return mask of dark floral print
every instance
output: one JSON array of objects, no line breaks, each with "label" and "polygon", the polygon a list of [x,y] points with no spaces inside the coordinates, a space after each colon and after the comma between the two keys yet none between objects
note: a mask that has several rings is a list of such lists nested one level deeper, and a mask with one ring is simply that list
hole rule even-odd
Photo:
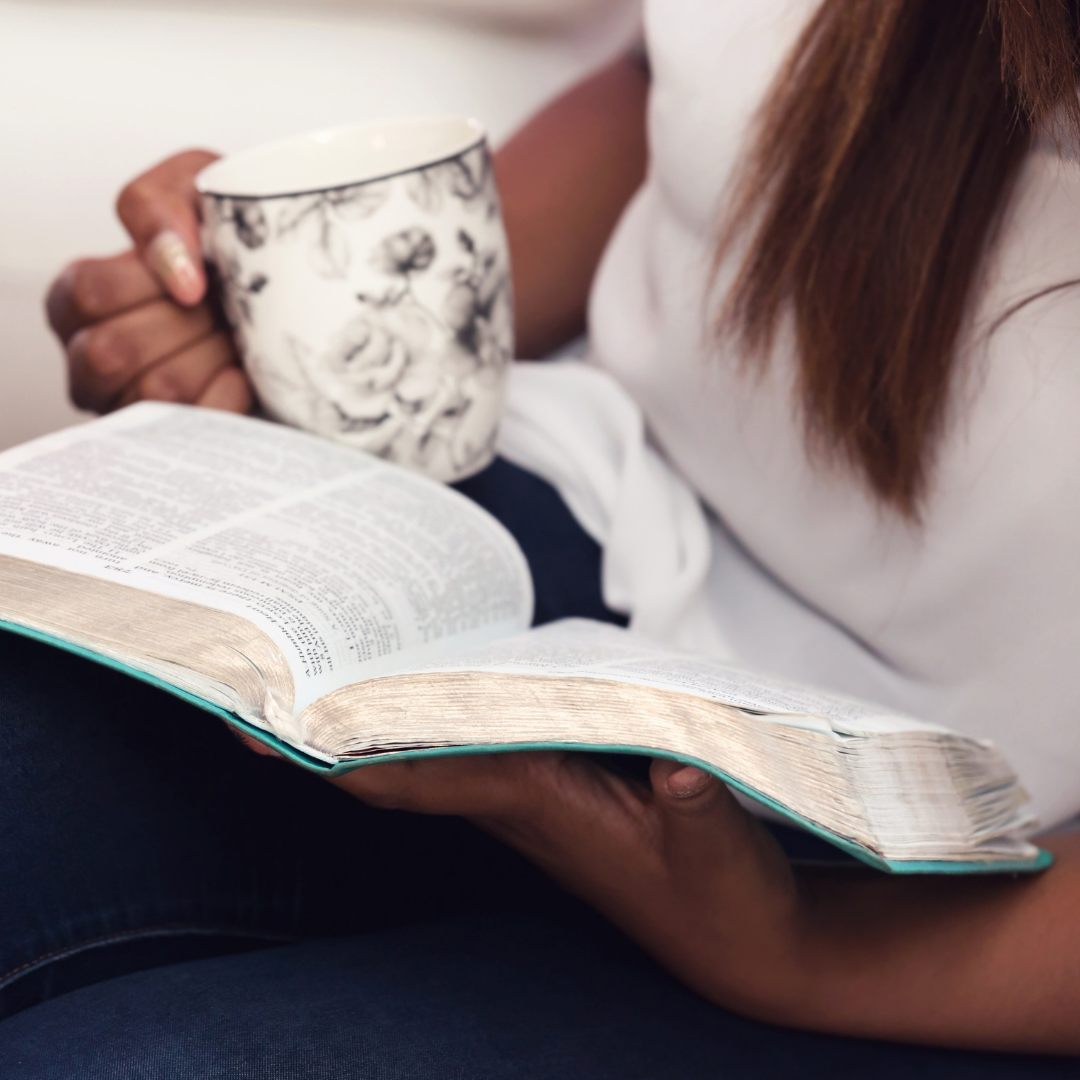
[{"label": "dark floral print", "polygon": [[469,266],[453,268],[451,275],[454,283],[447,296],[444,307],[446,320],[462,349],[474,357],[482,365],[497,365],[504,362],[512,349],[512,309],[509,274],[501,264],[496,250],[481,252],[465,229],[458,232],[458,243],[470,258]]},{"label": "dark floral print", "polygon": [[278,217],[276,227],[278,238],[303,231],[310,236],[309,263],[321,276],[331,279],[346,278],[352,255],[348,235],[342,224],[364,220],[377,212],[388,198],[389,185],[383,182],[359,185],[296,199],[284,207]]},{"label": "dark floral print", "polygon": [[479,146],[448,162],[444,162],[410,174],[406,181],[406,193],[425,213],[434,214],[440,213],[447,198],[455,199],[470,212],[481,212],[486,219],[493,219],[499,215],[499,201],[489,156],[485,146]]},{"label": "dark floral print", "polygon": [[[504,374],[513,349],[512,289],[497,192],[486,146],[479,146],[452,160],[381,181],[277,200],[218,199],[214,239],[228,316],[267,414],[449,480],[466,475],[490,461],[499,415]],[[278,272],[292,282],[305,272],[327,282],[313,293],[300,283],[311,317],[291,314],[289,283],[271,292]],[[278,247],[300,245],[301,263]],[[276,297],[275,305],[255,301],[263,295]],[[340,305],[351,296],[351,313]],[[372,233],[385,218],[387,228]]]},{"label": "dark floral print", "polygon": [[372,262],[384,273],[390,275],[399,275],[408,278],[429,268],[436,258],[437,250],[433,237],[426,229],[415,226],[400,231],[385,238],[376,250]]},{"label": "dark floral print", "polygon": [[264,274],[258,273],[246,277],[238,258],[232,257],[224,260],[224,265],[217,268],[224,297],[226,313],[233,325],[251,325],[253,321],[252,298],[258,295],[268,286],[269,280]]},{"label": "dark floral print", "polygon": [[260,203],[254,200],[243,200],[237,199],[232,201],[232,217],[238,239],[246,247],[253,250],[262,246],[269,238],[269,225]]},{"label": "dark floral print", "polygon": [[270,234],[269,224],[260,201],[253,199],[227,198],[215,198],[214,203],[218,220],[231,227],[240,243],[249,250],[255,250],[262,247],[268,241]]}]

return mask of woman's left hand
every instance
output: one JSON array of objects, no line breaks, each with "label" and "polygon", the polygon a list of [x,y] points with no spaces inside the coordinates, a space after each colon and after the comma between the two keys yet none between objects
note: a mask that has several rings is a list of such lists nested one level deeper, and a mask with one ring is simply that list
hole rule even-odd
[{"label": "woman's left hand", "polygon": [[775,985],[769,974],[781,968],[792,973],[798,946],[800,894],[792,866],[766,828],[739,806],[726,787],[701,770],[655,759],[650,770],[651,788],[614,775],[586,756],[555,751],[441,758],[363,767],[333,781],[372,806],[465,817],[529,857],[569,890],[595,906],[684,981],[710,998],[756,1014],[767,1004],[775,1012]]},{"label": "woman's left hand", "polygon": [[1080,1054],[1080,836],[1062,837],[1048,843],[1058,862],[1048,873],[1029,875],[894,876],[858,867],[816,868],[791,864],[766,828],[741,808],[724,785],[698,769],[654,760],[648,787],[609,773],[586,755],[536,752],[439,758],[366,766],[333,781],[374,807],[464,816],[527,856],[572,892],[596,907],[683,982],[718,1004],[770,1022],[849,1035],[985,1049]]}]

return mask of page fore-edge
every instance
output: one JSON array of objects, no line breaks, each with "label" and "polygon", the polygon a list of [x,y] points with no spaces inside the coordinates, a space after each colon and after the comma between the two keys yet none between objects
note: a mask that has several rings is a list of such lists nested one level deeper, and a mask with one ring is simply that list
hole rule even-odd
[{"label": "page fore-edge", "polygon": [[230,725],[270,747],[293,763],[327,777],[336,776],[372,764],[436,757],[551,750],[618,753],[664,758],[699,767],[802,828],[878,870],[900,875],[935,873],[944,874],[1031,873],[1048,869],[1054,861],[1050,852],[1040,849],[1034,859],[990,862],[908,861],[887,860],[856,842],[831,832],[704,761],[655,749],[629,746],[558,743],[485,744],[393,752],[373,758],[331,764],[306,754],[271,733],[244,720],[235,714],[151,674],[56,636],[15,623],[0,620],[0,628],[42,642],[121,672],[160,689],[220,718]]}]

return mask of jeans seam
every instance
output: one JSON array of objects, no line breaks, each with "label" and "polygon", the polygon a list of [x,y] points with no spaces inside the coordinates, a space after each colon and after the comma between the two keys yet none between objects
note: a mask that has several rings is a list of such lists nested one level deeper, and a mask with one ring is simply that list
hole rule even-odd
[{"label": "jeans seam", "polygon": [[240,927],[218,926],[206,927],[188,924],[167,924],[162,926],[123,931],[87,940],[76,945],[63,947],[41,955],[19,966],[0,976],[0,991],[30,971],[50,962],[96,948],[142,938],[188,935],[201,936],[223,936],[244,937],[286,944],[301,940],[298,936],[248,930]]}]

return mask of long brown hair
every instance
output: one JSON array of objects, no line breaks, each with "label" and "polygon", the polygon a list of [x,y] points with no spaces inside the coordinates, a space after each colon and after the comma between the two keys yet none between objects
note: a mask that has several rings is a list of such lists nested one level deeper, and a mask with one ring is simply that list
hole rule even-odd
[{"label": "long brown hair", "polygon": [[728,206],[717,263],[745,238],[749,246],[720,313],[718,332],[736,336],[751,357],[768,358],[780,320],[791,314],[799,353],[800,397],[811,444],[847,460],[882,500],[916,517],[944,419],[955,349],[978,272],[1034,132],[1061,117],[1080,136],[1078,85],[1079,0],[824,0],[789,58],[764,106],[751,152]]}]

